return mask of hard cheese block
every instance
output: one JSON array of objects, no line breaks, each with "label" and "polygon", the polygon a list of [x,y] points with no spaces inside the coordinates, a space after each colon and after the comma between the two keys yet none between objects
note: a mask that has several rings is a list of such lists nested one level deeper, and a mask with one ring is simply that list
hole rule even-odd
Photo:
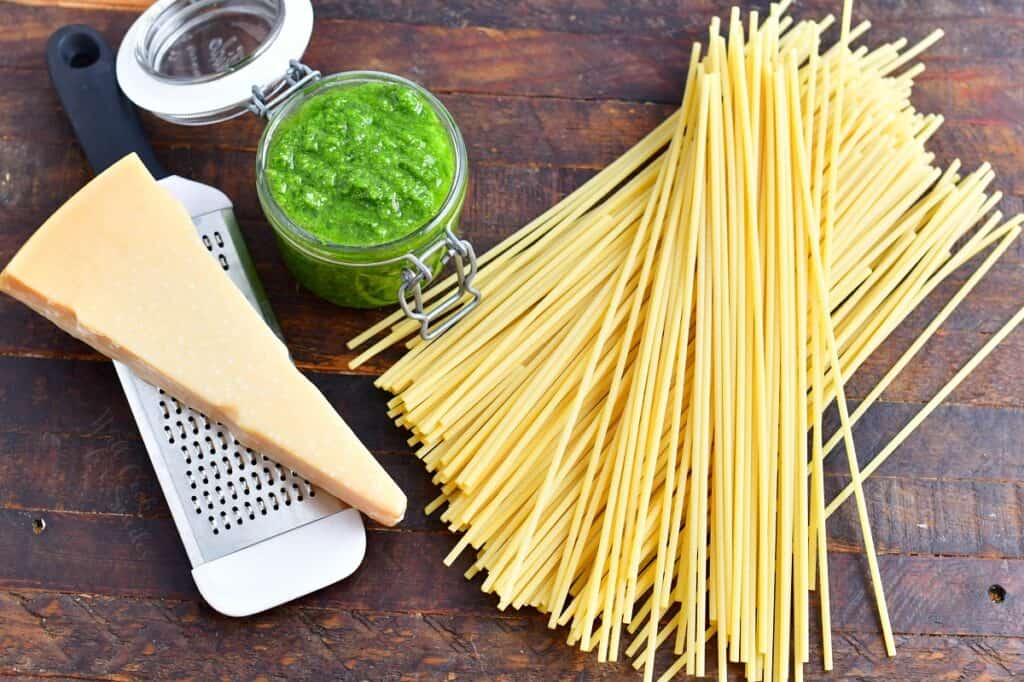
[{"label": "hard cheese block", "polygon": [[138,158],[131,154],[101,174],[69,200],[30,238],[0,275],[0,288],[106,355],[128,364],[139,376],[228,426],[245,445],[263,452],[384,525],[394,525],[404,517],[405,496],[313,384],[294,367],[284,346],[216,263],[198,239],[189,215],[175,198],[153,179]]}]

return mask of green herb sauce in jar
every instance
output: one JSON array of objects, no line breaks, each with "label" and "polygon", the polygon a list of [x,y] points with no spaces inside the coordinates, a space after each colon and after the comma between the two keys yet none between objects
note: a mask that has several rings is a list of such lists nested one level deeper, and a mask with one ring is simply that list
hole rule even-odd
[{"label": "green herb sauce in jar", "polygon": [[404,238],[438,214],[451,188],[455,172],[455,155],[448,132],[423,94],[396,83],[368,82],[324,91],[309,99],[279,123],[269,146],[265,172],[271,195],[289,219],[325,242],[349,246],[374,246]]}]

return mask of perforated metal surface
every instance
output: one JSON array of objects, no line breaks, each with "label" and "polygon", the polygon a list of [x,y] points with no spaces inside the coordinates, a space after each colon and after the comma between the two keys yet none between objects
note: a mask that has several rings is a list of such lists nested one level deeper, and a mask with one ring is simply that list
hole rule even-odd
[{"label": "perforated metal surface", "polygon": [[[135,376],[125,365],[114,363],[193,566],[218,558],[346,508],[336,499],[313,486],[309,482],[260,453],[241,446],[229,430]],[[231,211],[218,211],[193,219],[204,245],[277,334],[281,334],[256,277]]]}]

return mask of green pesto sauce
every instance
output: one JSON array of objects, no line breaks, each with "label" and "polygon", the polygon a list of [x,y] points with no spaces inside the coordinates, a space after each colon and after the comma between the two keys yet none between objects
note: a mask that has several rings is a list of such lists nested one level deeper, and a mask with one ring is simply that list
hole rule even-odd
[{"label": "green pesto sauce", "polygon": [[269,147],[265,172],[272,195],[285,214],[295,223],[325,241],[348,246],[372,246],[394,241],[416,230],[438,214],[451,187],[455,170],[454,152],[447,131],[427,99],[421,93],[401,85],[389,83],[366,83],[326,90],[311,97],[279,124]]}]

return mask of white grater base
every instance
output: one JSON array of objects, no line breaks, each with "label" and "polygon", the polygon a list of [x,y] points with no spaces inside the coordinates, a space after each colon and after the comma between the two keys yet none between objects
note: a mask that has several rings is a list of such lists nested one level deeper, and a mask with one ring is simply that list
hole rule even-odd
[{"label": "white grater base", "polygon": [[[230,431],[137,377],[125,364],[114,364],[187,553],[199,591],[211,607],[228,616],[252,615],[350,576],[365,555],[365,530],[359,513],[263,455],[241,446]],[[159,181],[187,207],[203,243],[237,286],[279,336],[280,331],[257,278],[233,214],[231,202],[220,190],[172,175]]]}]

